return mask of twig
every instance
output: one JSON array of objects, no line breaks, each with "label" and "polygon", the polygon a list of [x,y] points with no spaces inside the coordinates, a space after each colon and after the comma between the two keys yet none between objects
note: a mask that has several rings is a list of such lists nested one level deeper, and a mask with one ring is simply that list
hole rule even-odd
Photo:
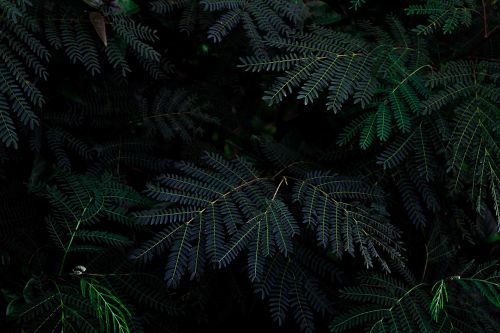
[{"label": "twig", "polygon": [[484,31],[484,38],[488,38],[489,34],[488,29],[488,24],[486,12],[486,7],[485,0],[482,0],[483,13]]},{"label": "twig", "polygon": [[283,182],[287,185],[288,185],[286,176],[283,176],[283,177],[278,186],[276,189],[276,190],[272,198],[272,201],[274,201],[275,197],[276,197],[279,190],[283,183]]}]

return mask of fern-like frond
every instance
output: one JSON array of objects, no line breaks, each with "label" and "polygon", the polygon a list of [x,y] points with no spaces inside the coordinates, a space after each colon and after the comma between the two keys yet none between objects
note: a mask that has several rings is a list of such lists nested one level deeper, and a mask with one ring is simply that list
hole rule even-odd
[{"label": "fern-like frond", "polygon": [[8,102],[4,95],[0,93],[0,139],[7,147],[11,146],[17,149],[18,141],[18,137],[16,131],[15,125],[13,119],[11,118],[9,106]]},{"label": "fern-like frond", "polygon": [[177,9],[185,7],[185,6],[191,2],[193,2],[190,0],[156,0],[151,2],[150,7],[151,5],[151,10],[155,12],[160,14],[164,14],[169,13]]},{"label": "fern-like frond", "polygon": [[463,190],[463,186],[467,186],[471,199],[477,212],[482,215],[485,199],[488,193],[493,200],[493,204],[497,213],[497,221],[500,221],[500,215],[498,215],[498,190],[500,186],[498,175],[498,167],[500,159],[500,149],[498,145],[498,133],[499,129],[498,114],[498,106],[500,91],[494,76],[498,71],[498,65],[487,62],[452,62],[445,66],[442,72],[437,72],[430,77],[429,85],[442,89],[424,103],[424,112],[447,112],[452,118],[454,128],[445,139],[447,144],[448,171],[454,175],[451,187],[454,191]]},{"label": "fern-like frond", "polygon": [[90,13],[101,15],[103,22],[103,26],[97,34],[91,15],[82,17],[81,13],[88,10],[83,3],[66,6],[45,5],[37,3],[36,13],[42,18],[42,27],[49,43],[57,49],[63,49],[71,62],[81,64],[92,76],[100,73],[105,62],[102,58],[106,58],[110,65],[119,71],[125,77],[130,71],[127,54],[131,51],[147,71],[154,77],[162,75],[160,67],[160,54],[150,45],[159,39],[154,30],[137,22],[124,12],[111,10],[104,6],[97,6],[93,8],[98,10]]},{"label": "fern-like frond", "polygon": [[264,177],[250,164],[241,158],[227,161],[216,155],[206,154],[203,161],[210,168],[204,169],[184,162],[176,166],[180,174],[167,174],[148,186],[148,195],[154,199],[178,204],[173,207],[145,211],[135,215],[142,224],[166,225],[165,229],[134,252],[134,258],[148,261],[155,255],[163,253],[167,248],[169,253],[165,278],[169,285],[176,286],[183,274],[189,272],[192,278],[199,276],[206,262],[221,266],[229,265],[241,251],[247,251],[249,276],[252,281],[260,281],[269,257],[279,252],[286,257],[294,253],[292,238],[299,231],[297,222],[279,192],[291,182],[295,182],[294,195],[303,208],[305,223],[317,231],[318,242],[324,247],[332,248],[339,257],[345,250],[353,255],[357,245],[367,266],[372,267],[372,259],[377,259],[388,270],[377,248],[394,257],[400,257],[398,241],[399,231],[387,223],[382,201],[383,195],[381,191],[358,180],[320,172],[307,174],[300,178],[283,176],[278,185],[274,185],[274,177]]},{"label": "fern-like frond", "polygon": [[289,259],[277,253],[270,261],[266,268],[263,279],[255,285],[256,292],[269,299],[271,318],[281,326],[284,324],[287,312],[292,310],[296,322],[303,332],[314,332],[314,311],[319,312],[323,312],[328,311],[331,305],[319,287],[318,281],[308,274],[298,262]]},{"label": "fern-like frond", "polygon": [[415,187],[410,182],[406,175],[401,174],[399,179],[397,183],[398,190],[399,190],[403,205],[410,219],[415,226],[419,227],[425,225],[427,221],[420,199],[417,194]]},{"label": "fern-like frond", "polygon": [[119,183],[115,178],[108,174],[98,178],[72,174],[60,171],[56,171],[48,183],[34,184],[32,189],[41,196],[47,199],[51,209],[51,213],[47,218],[47,228],[54,245],[62,253],[61,272],[64,268],[65,260],[70,252],[83,252],[87,250],[94,252],[103,247],[116,247],[123,248],[131,245],[131,241],[127,236],[107,231],[96,230],[91,226],[100,221],[115,221],[127,225],[132,225],[128,212],[131,207],[139,207],[145,204],[144,199],[136,192],[129,187]]},{"label": "fern-like frond", "polygon": [[305,104],[310,103],[317,99],[323,90],[329,90],[327,107],[336,112],[340,110],[341,106],[355,90],[359,90],[363,79],[369,71],[370,65],[365,53],[366,44],[360,40],[346,34],[338,33],[322,28],[318,28],[311,33],[300,35],[294,39],[278,37],[268,39],[266,45],[285,50],[289,53],[283,55],[279,55],[273,58],[243,58],[241,67],[253,71],[271,70],[286,71],[284,76],[279,77],[274,85],[265,94],[264,99],[271,104],[279,102],[296,88],[300,87],[297,99],[303,99]]},{"label": "fern-like frond", "polygon": [[429,297],[421,288],[422,284],[417,284],[411,287],[405,282],[390,276],[377,274],[362,274],[359,278],[359,285],[345,288],[342,292],[343,299],[364,303],[349,310],[334,320],[330,327],[332,332],[343,332],[359,326],[364,327],[367,331],[378,332],[434,332],[432,320],[428,312]]},{"label": "fern-like frond", "polygon": [[378,157],[377,163],[382,165],[386,169],[391,169],[399,165],[411,156],[411,159],[415,161],[415,165],[418,175],[428,181],[434,179],[437,168],[435,149],[436,142],[430,141],[436,137],[435,129],[428,118],[426,121],[422,121],[414,130],[405,137],[400,135],[386,147]]},{"label": "fern-like frond", "polygon": [[77,230],[74,234],[75,238],[79,239],[83,242],[93,243],[98,244],[102,244],[108,246],[116,247],[120,248],[124,248],[128,247],[134,243],[126,237],[122,235],[108,232],[88,230]]},{"label": "fern-like frond", "polygon": [[53,127],[48,130],[46,134],[47,143],[49,148],[52,152],[56,160],[56,164],[59,169],[67,171],[71,171],[72,165],[68,153],[68,151],[74,152],[85,160],[90,159],[94,152],[88,145],[72,135],[68,132],[56,127]]},{"label": "fern-like frond", "polygon": [[[178,169],[183,175],[170,174],[160,177],[157,184],[149,184],[148,193],[152,198],[163,201],[179,203],[180,207],[148,211],[137,214],[139,221],[145,224],[164,224],[168,227],[134,253],[137,259],[148,260],[156,253],[167,247],[171,249],[165,278],[171,286],[176,286],[184,272],[190,272],[192,278],[198,277],[206,261],[225,266],[231,262],[242,249],[248,249],[249,275],[252,280],[257,279],[262,270],[263,258],[272,254],[276,250],[286,255],[292,252],[291,238],[297,231],[297,225],[287,208],[278,196],[274,196],[275,188],[270,178],[261,178],[252,165],[242,159],[227,161],[216,155],[206,154],[204,160],[209,169],[203,169],[187,163],[179,164]],[[226,242],[226,236],[231,240]]]},{"label": "fern-like frond", "polygon": [[452,332],[458,329],[464,332],[487,331],[494,330],[499,324],[490,318],[488,312],[477,306],[480,302],[476,290],[480,292],[484,298],[495,306],[499,307],[498,298],[498,265],[495,261],[481,265],[469,264],[460,274],[441,279],[430,285],[424,282],[416,283],[411,275],[407,276],[404,280],[390,276],[373,273],[360,275],[356,286],[343,288],[342,295],[344,299],[358,303],[358,305],[347,307],[344,313],[334,319],[330,327],[333,332],[351,331],[355,328],[363,327],[365,331],[376,332]]},{"label": "fern-like frond", "polygon": [[184,142],[188,143],[192,141],[193,137],[203,135],[203,125],[218,124],[218,119],[209,115],[209,104],[202,101],[198,96],[194,95],[187,90],[180,89],[173,91],[166,89],[162,89],[150,104],[145,99],[141,114],[140,125],[146,127],[148,135],[152,135],[159,134],[164,140],[168,142],[178,137]]},{"label": "fern-like frond", "polygon": [[439,29],[445,34],[449,34],[457,31],[465,27],[469,27],[472,22],[472,15],[475,14],[476,1],[472,0],[426,0],[424,4],[410,5],[406,10],[407,15],[423,15],[428,16],[427,23],[419,25],[414,29],[418,34],[430,35]]},{"label": "fern-like frond", "polygon": [[33,277],[27,282],[21,295],[15,297],[11,300],[7,309],[7,316],[18,320],[23,328],[28,331],[59,331],[76,332],[95,333],[99,332],[99,323],[94,310],[89,302],[81,296],[78,289],[72,286],[66,285],[54,285],[48,286],[42,281]]},{"label": "fern-like frond", "polygon": [[44,97],[34,83],[40,79],[47,79],[48,75],[45,64],[49,59],[49,51],[40,41],[36,33],[39,27],[33,17],[32,3],[28,1],[18,1],[14,2],[2,1],[0,5],[0,28],[2,32],[0,43],[0,139],[5,146],[17,148],[19,140],[15,123],[15,119],[19,120],[24,127],[32,130],[39,125],[39,118],[35,113],[35,109],[42,107],[45,102]]},{"label": "fern-like frond", "polygon": [[[477,266],[472,263],[473,274],[463,276],[459,275],[453,276],[437,281],[432,288],[432,292],[433,298],[429,308],[432,317],[436,321],[443,317],[441,312],[444,312],[444,320],[451,320],[448,315],[447,311],[449,298],[455,297],[458,292],[457,288],[453,288],[452,292],[448,292],[449,285],[456,285],[460,286],[465,297],[475,297],[476,290],[489,302],[496,308],[500,308],[500,274],[499,267],[497,262],[491,262]],[[449,308],[453,309],[453,305]]]},{"label": "fern-like frond", "polygon": [[[269,47],[278,49],[279,53],[272,57],[251,56],[242,58],[239,66],[248,71],[274,71],[283,72],[265,93],[264,98],[271,104],[278,103],[297,90],[297,99],[303,100],[304,104],[309,104],[326,95],[326,108],[338,113],[350,98],[364,108],[376,108],[374,112],[364,118],[362,124],[357,117],[338,141],[344,144],[359,132],[361,148],[366,149],[373,143],[376,138],[386,142],[395,128],[404,133],[409,133],[414,128],[413,119],[421,113],[421,100],[429,94],[422,76],[428,68],[426,45],[420,38],[410,35],[396,18],[390,16],[387,20],[387,32],[365,25],[366,32],[359,36],[338,32],[328,28],[314,27],[310,33],[296,34],[293,38],[279,37],[267,37],[264,42]],[[373,37],[378,42],[372,43]]]},{"label": "fern-like frond", "polygon": [[316,235],[319,245],[330,249],[337,257],[342,257],[343,253],[347,252],[353,255],[358,247],[367,268],[373,267],[373,259],[377,259],[385,271],[390,270],[386,262],[378,251],[381,250],[394,258],[400,257],[400,247],[398,243],[399,231],[386,220],[387,215],[383,203],[383,192],[376,187],[372,187],[357,179],[352,179],[325,172],[309,173],[305,178],[297,183],[294,192],[296,197],[303,205],[302,209],[305,222],[316,231]]},{"label": "fern-like frond", "polygon": [[[376,120],[376,138],[386,142],[396,128],[402,133],[410,133],[414,127],[414,121],[421,113],[421,100],[428,96],[429,92],[423,79],[424,72],[429,68],[426,44],[421,38],[416,38],[407,32],[399,20],[390,15],[387,19],[387,29],[375,28],[368,24],[363,25],[367,37],[375,38],[377,43],[367,56],[372,59],[373,65],[371,69],[372,73],[364,83],[362,89],[353,94],[355,103],[360,103],[362,107],[375,108]],[[365,133],[372,133],[373,123],[370,116],[363,124],[361,129],[360,146],[366,150],[374,140],[367,141]]]},{"label": "fern-like frond", "polygon": [[224,12],[209,29],[208,34],[209,39],[219,42],[229,34],[234,28],[240,24],[242,25],[251,44],[259,56],[264,56],[268,53],[262,48],[262,41],[265,36],[271,36],[275,37],[291,35],[294,31],[293,27],[302,25],[304,18],[304,10],[305,6],[302,1],[280,0],[256,0],[252,1],[242,0],[230,0],[226,1],[212,0],[204,0],[200,2],[205,10],[211,11]]},{"label": "fern-like frond", "polygon": [[131,332],[127,321],[131,316],[131,314],[123,302],[107,288],[101,285],[97,280],[82,278],[80,281],[81,290],[83,297],[88,297],[91,306],[95,308],[96,313],[100,323],[100,331],[122,333],[127,333]]}]

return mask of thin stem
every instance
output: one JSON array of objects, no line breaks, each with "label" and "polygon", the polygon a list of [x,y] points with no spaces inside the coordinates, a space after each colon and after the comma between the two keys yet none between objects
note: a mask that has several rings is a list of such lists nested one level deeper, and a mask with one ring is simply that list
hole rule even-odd
[{"label": "thin stem", "polygon": [[499,29],[500,29],[500,24],[498,25],[496,25],[493,29],[489,31],[488,36],[489,38],[493,33],[494,32]]},{"label": "thin stem", "polygon": [[432,67],[431,66],[427,64],[428,65],[423,65],[416,69],[407,76],[393,89],[391,93],[393,93],[402,85],[414,75],[419,71],[427,67],[432,69]]},{"label": "thin stem", "polygon": [[77,222],[76,226],[74,230],[71,234],[71,236],[67,246],[66,246],[62,260],[59,272],[59,275],[61,275],[63,271],[65,262],[70,249],[74,240],[76,233],[78,230],[83,220],[83,217],[87,211],[89,206],[93,200],[93,198],[91,197],[85,208],[84,208],[80,217],[77,221]]},{"label": "thin stem", "polygon": [[422,276],[421,281],[424,281],[426,273],[428,262],[429,253],[427,244],[424,244],[425,248],[426,254],[425,262]]},{"label": "thin stem", "polygon": [[486,12],[486,5],[485,0],[482,0],[483,15],[484,29],[484,38],[488,38],[489,34],[488,29],[488,20]]},{"label": "thin stem", "polygon": [[277,196],[279,190],[283,183],[284,182],[287,186],[288,184],[286,176],[283,176],[283,177],[275,191],[272,198],[272,201],[274,201],[276,196]]}]

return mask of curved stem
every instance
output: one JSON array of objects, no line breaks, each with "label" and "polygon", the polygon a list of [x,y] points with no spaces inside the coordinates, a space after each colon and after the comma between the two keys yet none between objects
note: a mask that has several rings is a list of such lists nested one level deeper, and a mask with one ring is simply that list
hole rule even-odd
[{"label": "curved stem", "polygon": [[65,262],[67,257],[67,255],[71,247],[75,237],[76,233],[78,230],[80,226],[84,216],[87,211],[89,206],[93,200],[93,198],[91,197],[85,208],[84,208],[80,217],[77,221],[75,229],[71,232],[71,236],[67,246],[66,247],[64,251],[64,254],[61,263],[59,273],[59,275],[61,275],[63,271]]}]

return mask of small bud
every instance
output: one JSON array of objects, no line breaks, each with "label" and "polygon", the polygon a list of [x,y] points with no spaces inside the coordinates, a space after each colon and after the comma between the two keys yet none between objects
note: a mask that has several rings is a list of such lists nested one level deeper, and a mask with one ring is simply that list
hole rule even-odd
[{"label": "small bud", "polygon": [[86,270],[86,267],[81,265],[77,265],[79,266],[74,267],[72,271],[73,274],[75,275],[79,275],[83,274]]}]

